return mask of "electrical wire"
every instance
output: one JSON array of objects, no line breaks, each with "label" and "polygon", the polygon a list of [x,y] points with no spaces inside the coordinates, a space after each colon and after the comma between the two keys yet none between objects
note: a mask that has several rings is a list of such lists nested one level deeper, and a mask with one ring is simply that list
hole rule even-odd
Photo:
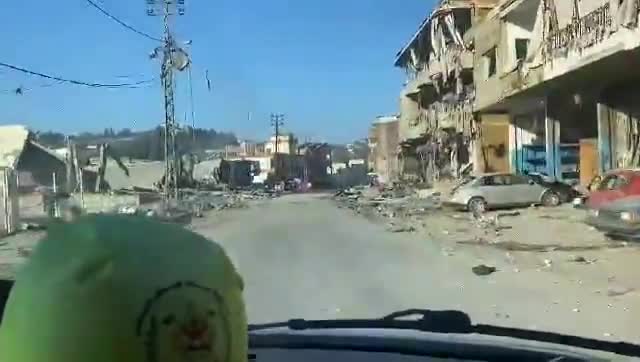
[{"label": "electrical wire", "polygon": [[159,42],[163,42],[163,40],[159,38],[152,36],[137,29],[127,24],[105,10],[97,4],[91,0],[84,0],[88,3],[109,18],[131,31],[151,40],[157,41]]},{"label": "electrical wire", "polygon": [[99,83],[87,82],[63,78],[56,76],[49,75],[13,65],[2,62],[0,62],[0,66],[24,73],[52,80],[55,80],[64,83],[68,83],[72,84],[98,88],[137,88],[141,85],[150,83],[154,81],[153,79],[130,83],[117,83],[111,84]]},{"label": "electrical wire", "polygon": [[61,84],[60,80],[55,82],[51,83],[42,84],[30,87],[21,86],[10,89],[6,89],[0,90],[0,94],[6,94],[11,93],[17,95],[23,95],[24,93],[25,92],[33,90],[35,88],[48,88],[57,85]]}]

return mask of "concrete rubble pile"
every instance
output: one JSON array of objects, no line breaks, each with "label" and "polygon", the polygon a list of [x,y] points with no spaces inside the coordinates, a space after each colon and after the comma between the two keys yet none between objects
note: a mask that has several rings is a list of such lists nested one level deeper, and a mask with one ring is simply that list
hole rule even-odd
[{"label": "concrete rubble pile", "polygon": [[167,204],[160,202],[153,204],[138,206],[122,206],[113,211],[121,214],[136,215],[140,215],[157,218],[166,221],[182,223],[189,223],[193,217],[203,217],[205,212],[248,207],[250,201],[268,199],[273,198],[278,196],[278,194],[260,190],[222,191],[182,190],[183,194],[181,199],[177,201],[172,201]]},{"label": "concrete rubble pile", "polygon": [[438,211],[441,206],[437,193],[429,195],[425,197],[415,190],[405,186],[399,185],[396,185],[380,190],[372,188],[351,188],[339,191],[334,195],[334,199],[338,202],[339,207],[347,208],[365,216],[389,220],[388,230],[392,232],[411,232],[415,231],[423,216]]}]

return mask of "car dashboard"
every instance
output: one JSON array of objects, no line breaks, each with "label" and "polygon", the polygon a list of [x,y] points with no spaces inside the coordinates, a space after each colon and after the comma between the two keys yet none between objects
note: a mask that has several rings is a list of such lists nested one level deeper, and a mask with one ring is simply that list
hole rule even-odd
[{"label": "car dashboard", "polygon": [[557,345],[506,338],[487,337],[479,335],[442,334],[404,330],[377,330],[373,329],[337,330],[314,330],[294,331],[283,329],[278,330],[251,332],[249,342],[249,362],[296,361],[329,361],[334,362],[351,361],[374,362],[399,361],[403,362],[422,361],[517,361],[521,360],[532,361],[579,361],[610,360],[611,354],[607,353],[603,358],[601,353]]},{"label": "car dashboard", "polygon": [[459,361],[479,361],[481,360],[458,359],[406,355],[395,353],[337,350],[303,349],[288,349],[267,348],[258,350],[254,353],[250,354],[248,362],[282,362],[286,361],[323,362],[329,361],[334,362],[350,361],[351,362],[403,362],[448,361],[452,362]]}]

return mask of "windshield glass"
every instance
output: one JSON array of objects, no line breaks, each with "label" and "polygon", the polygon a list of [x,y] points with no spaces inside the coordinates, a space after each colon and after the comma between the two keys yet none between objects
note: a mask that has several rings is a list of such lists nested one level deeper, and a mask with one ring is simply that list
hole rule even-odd
[{"label": "windshield glass", "polygon": [[[321,319],[374,318],[408,308],[461,310],[475,322],[629,342],[640,343],[640,247],[640,222],[634,213],[598,211],[617,198],[639,196],[640,190],[626,177],[640,164],[638,83],[640,54],[639,1],[526,1],[492,0],[206,1],[20,0],[0,5],[0,27],[5,49],[0,56],[0,162],[0,277],[13,280],[55,223],[73,222],[81,215],[116,215],[178,225],[221,245],[241,276],[249,323],[277,322],[294,318]],[[591,196],[589,182],[602,176],[598,191],[623,190]],[[183,266],[185,270],[200,264],[196,259]],[[151,237],[137,234],[130,242]]]},{"label": "windshield glass", "polygon": [[627,180],[623,175],[610,175],[605,177],[600,184],[599,189],[601,191],[613,190],[618,189],[624,186],[629,182]]}]

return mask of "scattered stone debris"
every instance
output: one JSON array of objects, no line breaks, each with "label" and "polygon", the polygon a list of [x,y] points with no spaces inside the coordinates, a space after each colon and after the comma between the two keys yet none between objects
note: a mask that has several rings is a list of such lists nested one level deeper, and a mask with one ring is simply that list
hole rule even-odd
[{"label": "scattered stone debris", "polygon": [[191,222],[192,217],[203,217],[206,211],[217,211],[227,209],[248,207],[248,201],[279,197],[278,193],[261,190],[217,191],[206,191],[200,190],[186,189],[182,191],[181,199],[177,201],[173,201],[166,205],[160,202],[154,204],[139,206],[124,205],[117,208],[116,213],[127,215],[135,215],[148,217],[158,219],[162,221],[182,224]]},{"label": "scattered stone debris", "polygon": [[506,212],[501,212],[496,216],[501,217],[511,216],[513,217],[522,215],[520,211],[508,211]]},{"label": "scattered stone debris", "polygon": [[416,229],[413,226],[409,225],[396,225],[392,224],[388,227],[388,231],[395,233],[411,232],[415,232]]},{"label": "scattered stone debris", "polygon": [[31,250],[24,247],[18,247],[17,250],[18,255],[22,257],[27,258],[31,255],[32,251]]},{"label": "scattered stone debris", "polygon": [[622,287],[614,287],[616,286],[608,288],[607,292],[607,296],[612,297],[622,296],[629,293],[633,292],[636,290],[634,288]]},{"label": "scattered stone debris", "polygon": [[[420,220],[413,220],[413,216],[423,216],[440,209],[440,204],[437,196],[421,194],[412,191],[407,187],[396,184],[388,187],[381,191],[376,189],[363,187],[354,187],[337,191],[334,195],[334,199],[337,203],[339,207],[350,209],[357,213],[372,217],[379,217],[389,219],[404,219],[415,230],[416,226],[420,224]],[[412,225],[413,221],[418,224]]]},{"label": "scattered stone debris", "polygon": [[19,225],[19,230],[22,231],[34,231],[45,230],[47,226],[31,222],[21,222]]},{"label": "scattered stone debris", "polygon": [[583,256],[577,255],[572,255],[569,257],[569,261],[575,262],[578,263],[586,263],[587,261]]},{"label": "scattered stone debris", "polygon": [[484,265],[485,264],[481,264],[476,266],[472,267],[472,271],[475,275],[482,276],[486,276],[491,274],[497,271],[496,267]]}]

